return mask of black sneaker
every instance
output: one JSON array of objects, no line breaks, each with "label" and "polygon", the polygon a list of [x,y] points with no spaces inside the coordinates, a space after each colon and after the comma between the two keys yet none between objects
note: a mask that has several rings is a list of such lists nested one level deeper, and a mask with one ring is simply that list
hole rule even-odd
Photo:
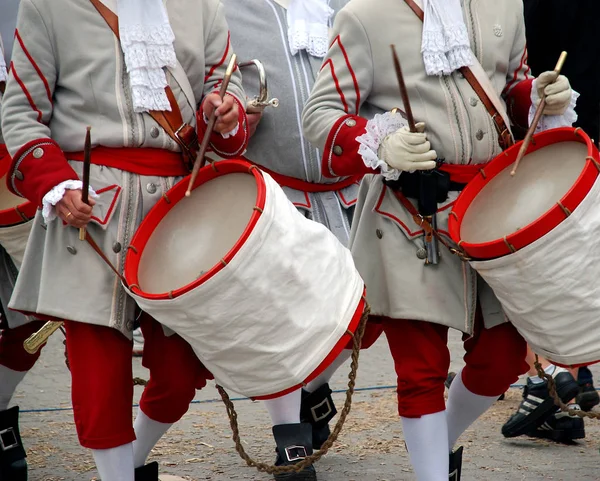
[{"label": "black sneaker", "polygon": [[591,382],[589,382],[584,384],[580,384],[580,389],[579,393],[576,397],[576,401],[579,405],[583,411],[589,411],[596,405],[600,404],[600,397],[597,391]]},{"label": "black sneaker", "polygon": [[[558,409],[554,414],[537,429],[528,434],[531,436],[546,439],[562,443],[568,443],[576,439],[581,439],[585,438],[584,420],[579,417],[570,415]],[[576,404],[569,404],[570,409],[579,410],[580,406]]]},{"label": "black sneaker", "polygon": [[[517,411],[502,427],[502,434],[508,438],[519,436],[533,432],[552,416],[556,411],[556,407],[553,400],[550,396],[548,389],[547,382],[533,383],[528,377],[526,386],[523,392],[523,399]],[[558,394],[560,398],[563,402],[567,402],[574,398],[579,391],[579,386],[571,374],[564,369],[556,368],[553,376]]]}]

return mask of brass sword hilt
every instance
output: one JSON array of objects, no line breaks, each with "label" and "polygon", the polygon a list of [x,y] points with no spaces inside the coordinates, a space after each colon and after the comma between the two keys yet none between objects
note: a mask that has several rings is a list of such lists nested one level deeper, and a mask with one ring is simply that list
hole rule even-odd
[{"label": "brass sword hilt", "polygon": [[37,353],[41,347],[45,344],[52,335],[55,332],[62,327],[64,323],[61,321],[49,321],[44,324],[41,329],[36,332],[24,341],[23,346],[26,352],[32,355]]}]

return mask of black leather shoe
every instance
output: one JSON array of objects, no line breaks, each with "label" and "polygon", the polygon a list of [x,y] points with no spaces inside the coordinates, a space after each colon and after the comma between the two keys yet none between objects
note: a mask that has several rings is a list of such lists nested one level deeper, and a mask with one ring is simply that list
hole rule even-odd
[{"label": "black leather shoe", "polygon": [[576,397],[576,401],[583,411],[589,411],[593,409],[596,405],[600,404],[600,397],[598,392],[590,381],[589,382],[582,385],[580,383],[580,392]]},{"label": "black leather shoe", "polygon": [[27,470],[26,453],[22,444],[18,423],[19,413],[19,408],[16,406],[4,411],[0,411],[0,481],[27,481]]},{"label": "black leather shoe", "polygon": [[[273,426],[273,433],[277,446],[277,458],[275,464],[277,466],[288,466],[300,463],[307,457],[313,453],[312,442],[312,426],[308,423],[301,423],[299,424],[286,424]],[[317,481],[315,468],[312,465],[299,472],[295,472],[279,474],[274,474],[274,479],[278,481]]]},{"label": "black leather shoe", "polygon": [[450,453],[449,462],[449,481],[460,481],[461,477],[462,465],[463,447],[462,446]]},{"label": "black leather shoe", "polygon": [[[554,400],[550,397],[546,381],[539,383],[533,383],[529,378],[523,392],[523,399],[517,411],[502,427],[502,433],[505,437],[509,438],[531,433],[544,424],[556,411]],[[555,382],[558,395],[563,402],[567,402],[574,398],[579,391],[579,386],[571,374],[567,371],[557,369],[553,377]]]},{"label": "black leather shoe", "polygon": [[337,413],[335,405],[331,396],[332,392],[328,384],[324,384],[312,393],[302,390],[301,417],[301,422],[311,424],[312,428],[312,447],[316,450],[320,449],[329,436],[330,432],[329,423]]}]

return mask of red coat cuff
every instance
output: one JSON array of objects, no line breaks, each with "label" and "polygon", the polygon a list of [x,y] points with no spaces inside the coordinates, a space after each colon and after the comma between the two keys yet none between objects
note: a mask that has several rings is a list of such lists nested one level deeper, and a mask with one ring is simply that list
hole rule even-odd
[{"label": "red coat cuff", "polygon": [[355,139],[366,132],[367,119],[354,115],[345,115],[338,119],[331,130],[327,139],[324,149],[322,161],[322,172],[325,177],[332,178],[347,176],[375,173],[375,170],[369,168],[365,165],[362,157],[358,152],[360,144]]},{"label": "red coat cuff", "polygon": [[50,139],[37,139],[26,144],[17,151],[12,161],[7,178],[7,186],[11,192],[25,198],[37,206],[41,206],[43,197],[54,187],[67,180],[78,180],[79,178],[76,173],[68,163],[64,154],[58,145]]},{"label": "red coat cuff", "polygon": [[[215,153],[222,157],[227,158],[239,157],[246,151],[249,139],[248,128],[248,123],[244,105],[237,98],[232,96],[238,105],[238,130],[236,134],[225,139],[220,133],[212,132],[210,139],[210,146]],[[202,103],[197,113],[198,136],[201,141],[205,134],[207,126],[204,119]]]},{"label": "red coat cuff", "polygon": [[5,144],[0,144],[0,177],[4,177],[8,171],[10,167],[11,162],[11,158],[9,154]]},{"label": "red coat cuff", "polygon": [[508,95],[507,102],[507,108],[509,116],[514,126],[519,129],[527,131],[529,124],[529,113],[531,105],[531,94],[533,79],[528,79],[520,82],[513,87]]}]

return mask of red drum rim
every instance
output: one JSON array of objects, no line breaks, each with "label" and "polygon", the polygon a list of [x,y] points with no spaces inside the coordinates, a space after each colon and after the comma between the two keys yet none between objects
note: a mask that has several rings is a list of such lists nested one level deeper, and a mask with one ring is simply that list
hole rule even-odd
[{"label": "red drum rim", "polygon": [[[32,203],[27,201],[22,204],[5,210],[0,210],[0,229],[22,224],[27,222],[34,218],[37,210],[37,207]],[[0,179],[0,183],[4,180]]]},{"label": "red drum rim", "polygon": [[193,282],[173,291],[157,294],[146,293],[139,287],[138,274],[140,261],[146,245],[158,224],[178,202],[184,198],[187,190],[189,180],[188,176],[171,188],[149,212],[135,234],[129,247],[126,257],[124,275],[130,290],[136,295],[148,300],[161,300],[174,299],[191,291],[207,281],[224,268],[233,259],[250,235],[262,214],[266,199],[266,185],[261,171],[255,166],[243,160],[225,160],[206,166],[200,170],[192,191],[211,180],[221,176],[233,173],[244,173],[254,176],[257,184],[257,195],[254,210],[242,234],[238,240],[222,259],[204,274]]},{"label": "red drum rim", "polygon": [[353,343],[354,335],[359,326],[361,320],[366,306],[366,288],[361,299],[346,331],[342,336],[328,355],[314,371],[310,375],[304,382],[277,393],[261,396],[253,397],[252,400],[267,400],[283,396],[299,389],[309,382],[313,380],[325,371],[342,352],[344,349],[353,349]]},{"label": "red drum rim", "polygon": [[[449,232],[452,239],[457,244],[471,257],[475,259],[489,259],[498,258],[515,252],[538,240],[556,227],[569,216],[558,203],[535,221],[506,237],[483,243],[468,243],[461,240],[460,233],[462,221],[469,207],[475,198],[489,182],[501,172],[513,164],[516,158],[522,142],[518,142],[488,163],[472,181],[466,186],[457,199],[449,218]],[[586,144],[587,148],[587,158],[586,163],[580,175],[571,188],[560,201],[563,207],[572,213],[586,196],[594,184],[600,173],[600,168],[598,152],[587,134],[579,128],[560,128],[545,131],[534,136],[535,145],[533,141],[527,150],[527,154],[559,142],[574,141]]]}]

